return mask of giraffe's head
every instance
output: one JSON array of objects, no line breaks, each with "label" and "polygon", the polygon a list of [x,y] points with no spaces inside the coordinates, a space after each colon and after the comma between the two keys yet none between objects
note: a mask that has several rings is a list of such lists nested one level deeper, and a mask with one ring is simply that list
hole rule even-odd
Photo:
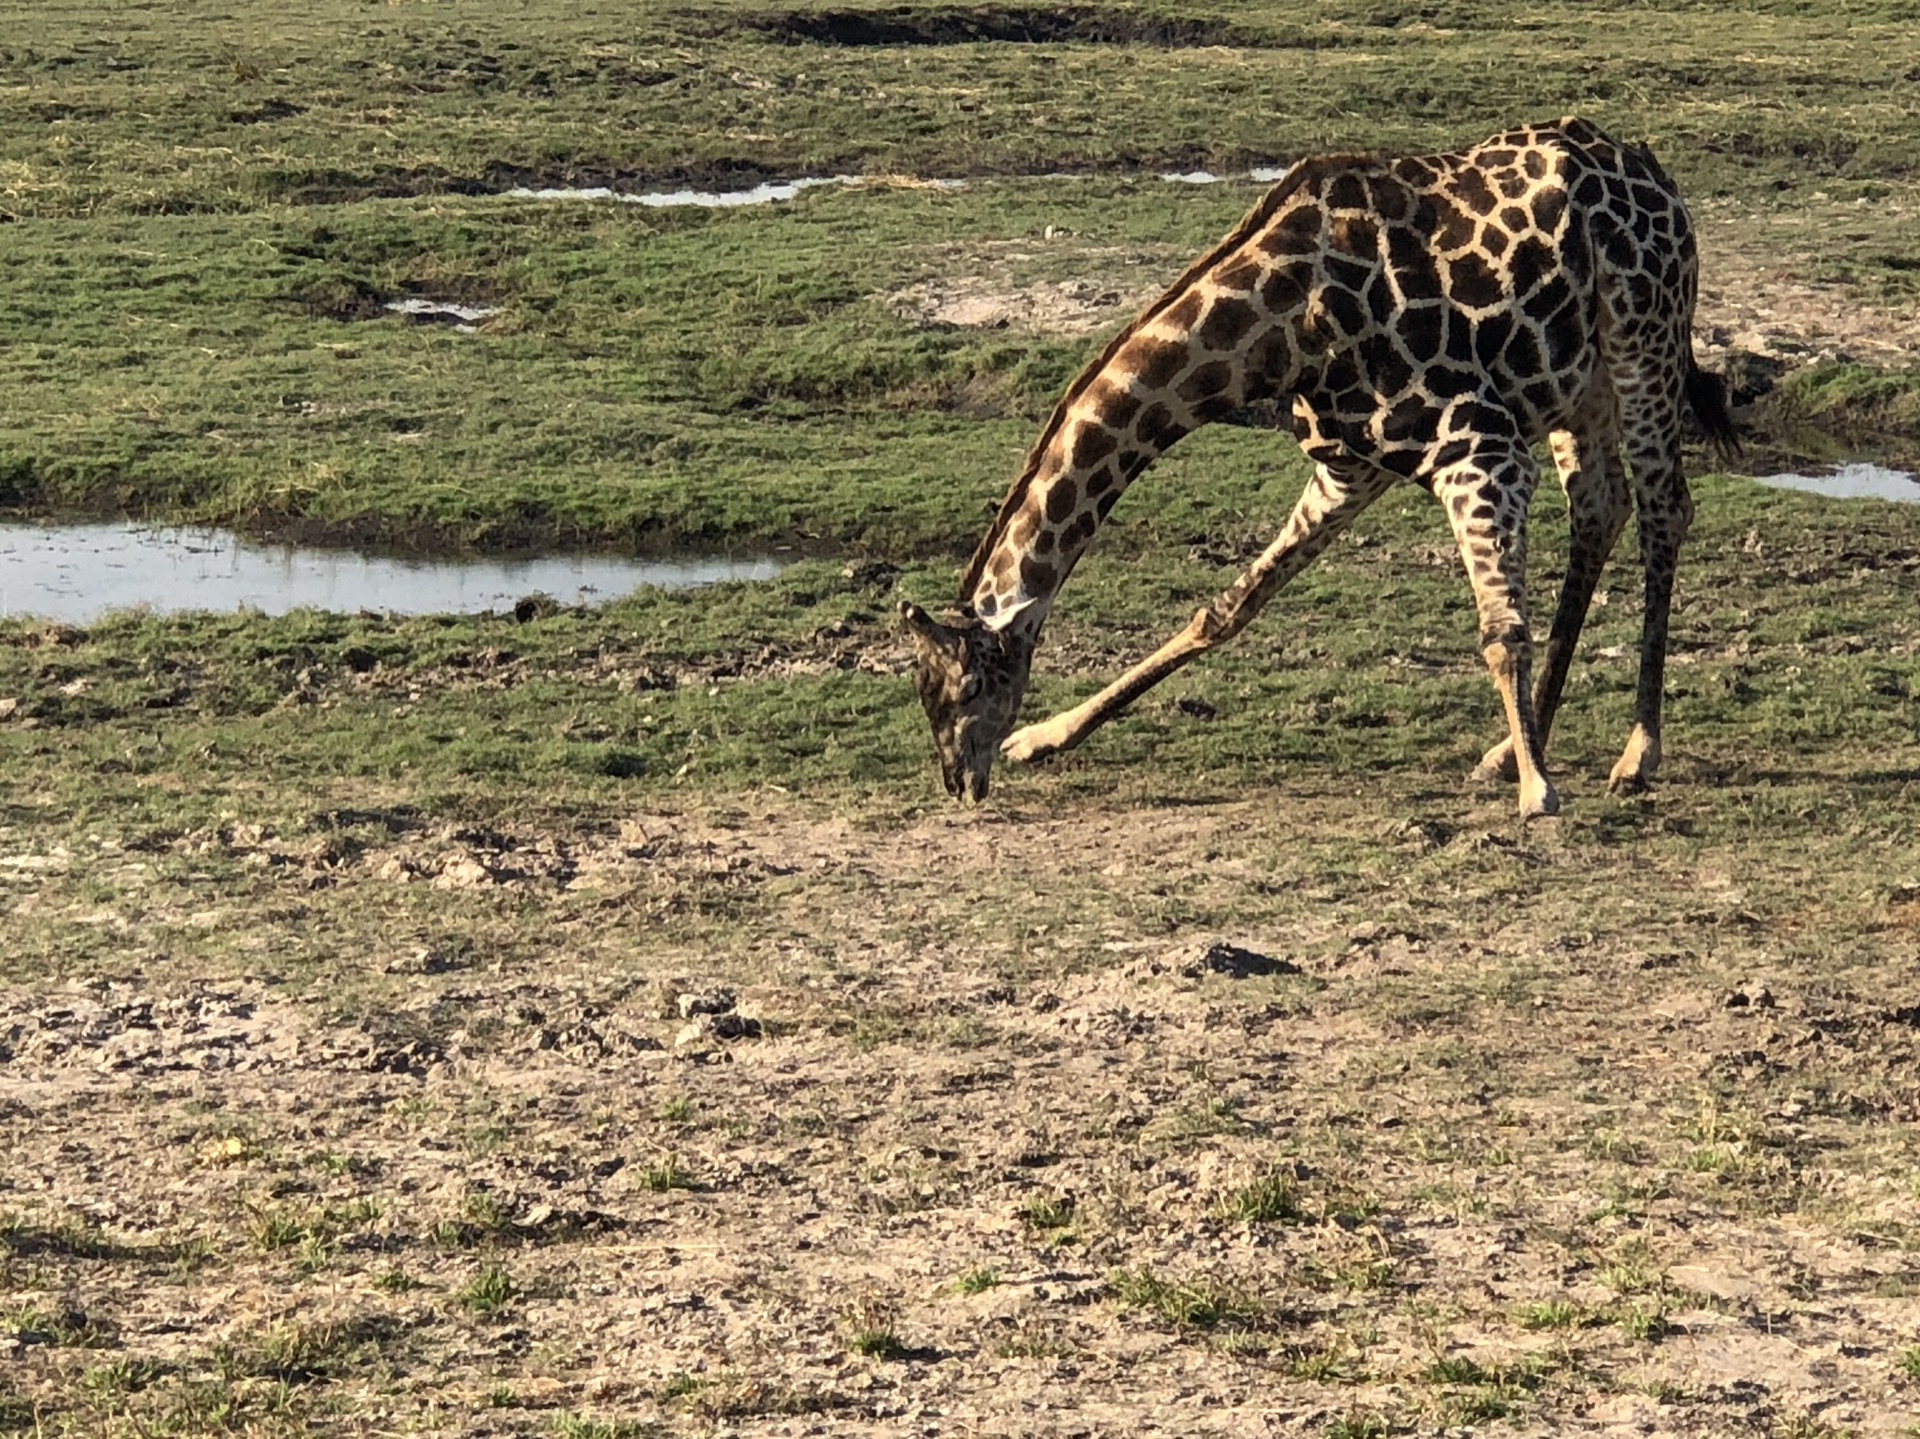
[{"label": "giraffe's head", "polygon": [[917,606],[903,601],[900,613],[915,653],[917,689],[932,727],[944,783],[950,795],[971,804],[986,798],[991,767],[1002,742],[1012,730],[1028,679],[1031,646],[1020,639],[988,628],[970,617],[953,626],[938,622]]}]

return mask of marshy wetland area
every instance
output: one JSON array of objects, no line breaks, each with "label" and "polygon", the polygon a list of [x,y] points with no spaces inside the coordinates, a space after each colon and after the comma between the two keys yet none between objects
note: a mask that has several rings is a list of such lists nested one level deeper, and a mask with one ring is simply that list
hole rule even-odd
[{"label": "marshy wetland area", "polygon": [[[435,560],[738,562],[747,576],[689,588],[599,580],[413,614],[340,583],[313,607],[170,600],[63,620],[9,589],[0,623],[0,1434],[83,1436],[1463,1435],[1899,1436],[1920,1427],[1920,508],[1920,141],[1920,6],[1909,0],[970,3],[0,0],[0,523],[104,526],[160,571],[120,526]],[[1630,727],[1641,598],[1631,536],[1603,578],[1549,753],[1563,813],[1520,827],[1510,788],[1467,779],[1504,725],[1444,517],[1416,490],[1384,498],[1251,628],[1058,762],[1002,773],[977,810],[942,795],[894,609],[943,602],[1059,392],[1098,347],[1303,154],[1445,149],[1571,112],[1650,145],[1690,199],[1702,239],[1701,359],[1733,379],[1744,459],[1688,452],[1699,513],[1678,578],[1663,769],[1649,794],[1610,797],[1605,776]],[[1276,533],[1307,473],[1286,433],[1236,422],[1192,435],[1126,494],[1048,623],[1027,714],[1083,699],[1177,628]],[[1549,613],[1566,552],[1566,504],[1549,482],[1534,505],[1534,610]],[[1755,483],[1878,465],[1878,499]]]}]

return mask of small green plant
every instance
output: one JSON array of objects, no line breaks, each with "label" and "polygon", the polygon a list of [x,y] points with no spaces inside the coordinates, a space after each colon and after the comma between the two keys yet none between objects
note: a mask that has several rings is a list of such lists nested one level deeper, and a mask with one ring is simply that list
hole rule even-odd
[{"label": "small green plant", "polygon": [[1447,1406],[1449,1417],[1462,1424],[1471,1424],[1509,1418],[1515,1411],[1514,1397],[1501,1386],[1485,1386],[1451,1398]]},{"label": "small green plant", "polygon": [[1601,1269],[1596,1276],[1600,1283],[1619,1294],[1628,1295],[1655,1292],[1663,1287],[1663,1277],[1637,1260],[1630,1259]]},{"label": "small green plant", "polygon": [[1904,1378],[1920,1382],[1920,1346],[1912,1346],[1902,1350],[1896,1362],[1896,1372]]},{"label": "small green plant", "polygon": [[693,1123],[696,1113],[695,1105],[689,1097],[682,1095],[670,1098],[662,1102],[655,1113],[659,1122],[680,1125]]},{"label": "small green plant", "polygon": [[1422,1376],[1428,1383],[1449,1390],[1445,1402],[1446,1414],[1457,1423],[1472,1424],[1509,1417],[1540,1387],[1549,1366],[1545,1360],[1535,1359],[1492,1366],[1466,1355],[1447,1355],[1434,1358]]},{"label": "small green plant", "polygon": [[890,1327],[862,1328],[854,1330],[849,1340],[849,1348],[855,1353],[885,1361],[899,1360],[908,1356],[909,1350]]},{"label": "small green plant", "polygon": [[465,1224],[485,1235],[497,1235],[510,1231],[513,1226],[513,1205],[495,1193],[485,1190],[473,1190],[465,1196],[462,1206],[462,1218]]},{"label": "small green plant", "polygon": [[1239,1113],[1240,1101],[1233,1096],[1213,1095],[1198,1104],[1186,1106],[1177,1110],[1155,1127],[1160,1137],[1176,1141],[1189,1141],[1237,1131],[1243,1128],[1246,1123]]},{"label": "small green plant", "polygon": [[1349,1355],[1336,1343],[1321,1347],[1294,1346],[1287,1351],[1287,1368],[1292,1377],[1320,1383],[1357,1383],[1365,1380],[1364,1356],[1357,1352]]},{"label": "small green plant", "polygon": [[312,1233],[304,1217],[283,1209],[254,1209],[250,1215],[248,1225],[249,1236],[254,1247],[261,1252],[271,1252],[299,1244]]},{"label": "small green plant", "polygon": [[1144,1267],[1136,1270],[1116,1269],[1108,1276],[1109,1289],[1128,1307],[1147,1311],[1176,1329],[1212,1329],[1225,1326],[1252,1328],[1266,1323],[1270,1317],[1267,1306],[1258,1298],[1237,1287],[1206,1279],[1181,1281],[1169,1280]]},{"label": "small green plant", "polygon": [[413,1278],[397,1267],[393,1267],[384,1271],[373,1280],[374,1287],[384,1292],[393,1293],[404,1293],[422,1287],[421,1282]]},{"label": "small green plant", "polygon": [[1448,1385],[1477,1384],[1487,1382],[1490,1376],[1488,1372],[1480,1363],[1468,1356],[1444,1356],[1433,1361],[1428,1367],[1424,1377],[1431,1383]]},{"label": "small green plant", "polygon": [[1517,1321],[1522,1328],[1531,1331],[1576,1329],[1591,1322],[1587,1311],[1580,1305],[1565,1300],[1556,1300],[1529,1305],[1518,1313]]},{"label": "small green plant", "polygon": [[964,1272],[955,1282],[955,1287],[962,1295],[973,1295],[989,1291],[999,1286],[1003,1280],[999,1270],[991,1267],[981,1267]]},{"label": "small green plant", "polygon": [[82,1374],[82,1386],[97,1393],[116,1397],[138,1392],[147,1388],[167,1372],[165,1366],[155,1361],[121,1358],[108,1363],[88,1368]]},{"label": "small green plant", "polygon": [[1023,1208],[1021,1216],[1027,1227],[1039,1231],[1061,1230],[1071,1225],[1075,1216],[1076,1202],[1070,1194],[1034,1196]]},{"label": "small green plant", "polygon": [[1326,1439],[1385,1439],[1390,1432],[1387,1422],[1377,1415],[1358,1411],[1352,1411],[1331,1421],[1323,1432]]},{"label": "small green plant", "polygon": [[1688,1153],[1685,1166],[1694,1173],[1725,1173],[1737,1165],[1738,1155],[1733,1146],[1718,1143],[1699,1146]]},{"label": "small green plant", "polygon": [[263,1254],[296,1248],[300,1266],[308,1273],[326,1266],[341,1234],[375,1221],[381,1212],[377,1204],[362,1198],[345,1204],[296,1207],[249,1205],[247,1228],[253,1247]]},{"label": "small green plant", "polygon": [[1363,1255],[1344,1262],[1318,1267],[1318,1272],[1330,1285],[1356,1293],[1374,1292],[1393,1285],[1398,1270],[1392,1258],[1376,1255]]},{"label": "small green plant", "polygon": [[55,1313],[26,1304],[0,1320],[0,1330],[10,1331],[24,1341],[74,1348],[101,1348],[113,1343],[114,1335],[108,1328],[80,1313],[64,1311]]},{"label": "small green plant", "polygon": [[1269,1172],[1230,1195],[1223,1207],[1225,1217],[1251,1223],[1300,1223],[1307,1217],[1301,1205],[1297,1183],[1291,1174],[1276,1170]]},{"label": "small green plant", "polygon": [[626,1421],[605,1420],[575,1415],[563,1415],[555,1418],[553,1430],[558,1439],[638,1439],[648,1431],[639,1424]]},{"label": "small green plant", "polygon": [[456,1302],[478,1314],[485,1315],[495,1313],[513,1301],[520,1292],[505,1270],[500,1265],[488,1264],[482,1267],[455,1296]]},{"label": "small green plant", "polygon": [[1617,1316],[1617,1323],[1624,1333],[1637,1342],[1656,1343],[1670,1332],[1670,1325],[1664,1311],[1656,1307],[1644,1307],[1636,1305],[1626,1309]]},{"label": "small green plant", "polygon": [[219,1379],[227,1383],[272,1378],[284,1387],[329,1377],[338,1372],[355,1349],[386,1334],[386,1326],[377,1319],[305,1324],[274,1324],[264,1332],[242,1333],[213,1348],[210,1365]]},{"label": "small green plant", "polygon": [[661,1193],[678,1190],[691,1191],[699,1189],[700,1185],[692,1173],[681,1165],[676,1156],[668,1155],[659,1163],[642,1170],[639,1177],[641,1187],[652,1192]]},{"label": "small green plant", "polygon": [[484,1397],[483,1403],[490,1408],[508,1408],[517,1407],[519,1401],[516,1392],[510,1385],[499,1384],[492,1387]]}]

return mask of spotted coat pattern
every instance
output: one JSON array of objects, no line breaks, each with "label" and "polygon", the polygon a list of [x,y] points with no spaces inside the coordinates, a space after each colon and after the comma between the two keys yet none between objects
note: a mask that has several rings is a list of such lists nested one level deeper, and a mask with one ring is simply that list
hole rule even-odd
[{"label": "spotted coat pattern", "polygon": [[[1657,764],[1667,622],[1675,560],[1693,513],[1678,448],[1683,411],[1690,405],[1718,438],[1732,439],[1718,381],[1696,369],[1690,343],[1697,263],[1691,222],[1678,192],[1650,154],[1574,117],[1501,135],[1467,152],[1411,158],[1321,157],[1296,164],[1234,230],[1118,336],[1066,391],[965,574],[959,624],[943,627],[910,608],[920,681],[951,791],[980,796],[996,749],[1023,760],[1069,748],[1175,668],[1234,634],[1353,518],[1397,480],[1426,487],[1446,509],[1475,593],[1482,647],[1507,712],[1509,735],[1483,765],[1518,780],[1523,814],[1551,813],[1558,803],[1544,772],[1544,741],[1598,574],[1633,507],[1638,513],[1647,595],[1635,729],[1611,782],[1622,791],[1643,786]],[[1254,401],[1290,397],[1296,434],[1316,469],[1284,531],[1258,562],[1163,648],[1088,703],[1008,738],[1036,638],[1054,597],[1121,494],[1155,458],[1191,431]],[[1535,691],[1524,592],[1527,508],[1538,477],[1530,445],[1547,438],[1571,504],[1572,558]]]}]

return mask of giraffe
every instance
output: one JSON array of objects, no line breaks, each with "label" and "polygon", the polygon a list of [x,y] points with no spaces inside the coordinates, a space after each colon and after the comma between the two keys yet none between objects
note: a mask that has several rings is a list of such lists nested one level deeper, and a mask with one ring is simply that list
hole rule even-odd
[{"label": "giraffe", "polygon": [[[1683,408],[1690,408],[1718,444],[1735,444],[1721,379],[1698,368],[1691,345],[1697,262],[1691,220],[1676,189],[1649,152],[1571,117],[1498,135],[1465,152],[1406,158],[1323,156],[1296,163],[1231,232],[1120,333],[1065,391],[963,576],[958,618],[944,624],[909,602],[900,607],[948,792],[971,804],[985,797],[995,753],[1030,762],[1072,748],[1168,674],[1233,636],[1373,501],[1400,479],[1426,487],[1446,511],[1475,596],[1479,643],[1506,714],[1507,737],[1488,751],[1476,774],[1517,782],[1522,817],[1555,814],[1559,800],[1545,770],[1545,745],[1594,587],[1632,507],[1637,517],[1646,593],[1633,730],[1609,781],[1616,794],[1643,790],[1660,764],[1663,679],[1674,566],[1694,512],[1679,457]],[[1126,487],[1181,437],[1251,401],[1290,398],[1295,433],[1315,469],[1282,532],[1250,568],[1159,649],[1084,704],[1014,731],[1040,629],[1061,586]],[[1570,505],[1571,554],[1536,685],[1524,593],[1528,506],[1539,476],[1530,444],[1546,437]]]}]

